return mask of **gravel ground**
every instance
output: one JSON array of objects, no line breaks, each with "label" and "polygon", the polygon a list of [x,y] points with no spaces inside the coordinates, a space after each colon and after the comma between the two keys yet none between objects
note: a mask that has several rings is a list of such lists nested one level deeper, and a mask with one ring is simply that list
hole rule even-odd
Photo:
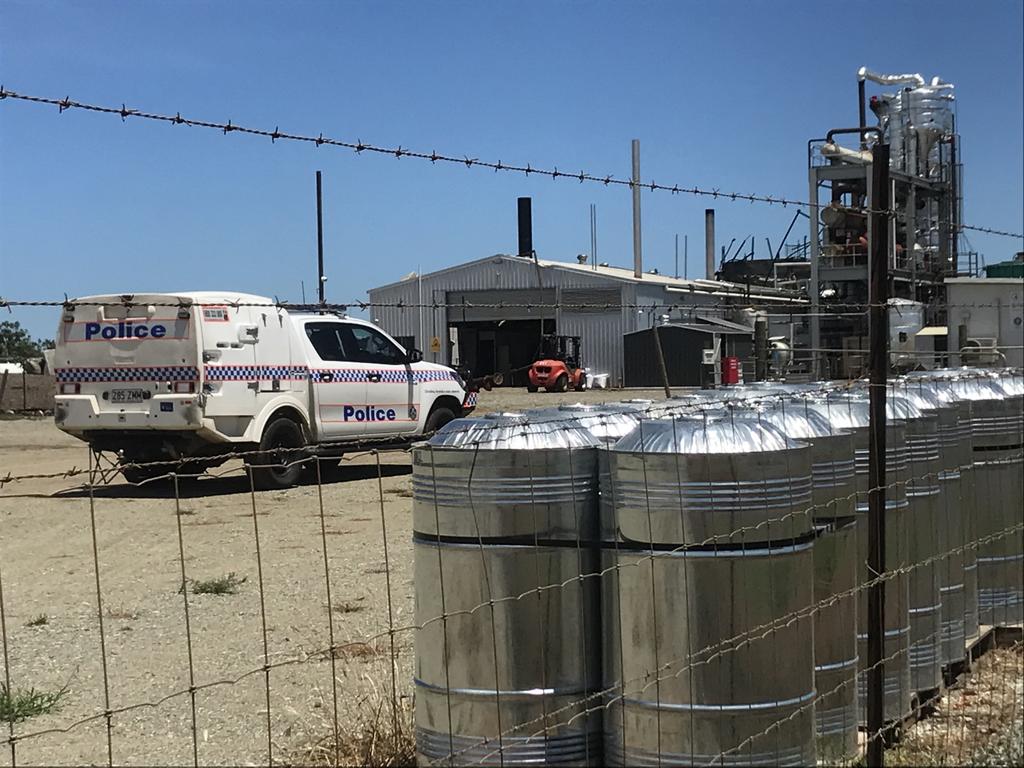
[{"label": "gravel ground", "polygon": [[[188,654],[177,523],[180,518],[187,578],[204,581],[233,573],[244,581],[234,595],[188,594],[196,699],[196,746],[200,764],[267,764],[267,703],[261,606],[253,509],[259,530],[269,663],[286,664],[269,671],[272,750],[277,761],[287,759],[321,736],[333,704],[319,491],[314,482],[283,492],[251,492],[238,463],[214,470],[222,475],[183,486],[179,518],[173,493],[166,488],[126,486],[120,479],[90,496],[80,488],[84,476],[0,483],[0,559],[11,689],[67,692],[55,711],[15,723],[17,764],[74,765],[108,763],[108,736],[91,519],[95,524],[103,610],[113,763],[121,765],[190,765],[193,757]],[[387,583],[383,544],[386,527],[394,626],[401,628],[413,623],[410,466],[407,453],[382,454],[380,488],[374,456],[360,456],[344,462],[322,486],[335,635],[338,705],[343,720],[370,701],[386,700],[389,687]],[[55,429],[49,420],[0,420],[0,476],[55,473],[88,466],[85,445]],[[596,391],[561,395],[510,390],[481,393],[479,411],[516,410],[558,403],[660,396],[660,391]],[[411,692],[413,632],[397,631],[397,688],[402,696]],[[11,750],[0,748],[0,763],[11,763]]]}]

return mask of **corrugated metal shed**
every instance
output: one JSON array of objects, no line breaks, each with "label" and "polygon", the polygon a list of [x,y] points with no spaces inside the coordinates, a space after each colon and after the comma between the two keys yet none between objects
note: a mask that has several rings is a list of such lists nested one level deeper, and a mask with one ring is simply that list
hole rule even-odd
[{"label": "corrugated metal shed", "polygon": [[[795,302],[795,295],[756,287],[751,295],[746,286],[702,280],[682,280],[659,274],[645,274],[638,280],[630,269],[500,255],[494,255],[423,275],[412,274],[398,281],[369,290],[371,317],[393,335],[413,338],[428,360],[452,364],[454,327],[460,324],[511,321],[542,321],[539,327],[582,338],[582,360],[593,372],[608,373],[615,384],[623,382],[623,335],[655,324],[664,313],[683,318],[692,306],[712,313],[725,302],[738,303],[779,301]],[[430,351],[434,340],[439,340],[439,352]]]}]

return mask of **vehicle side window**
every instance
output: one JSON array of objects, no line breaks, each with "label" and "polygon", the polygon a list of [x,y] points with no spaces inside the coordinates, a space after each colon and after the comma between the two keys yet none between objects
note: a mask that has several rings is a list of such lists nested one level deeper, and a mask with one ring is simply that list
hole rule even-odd
[{"label": "vehicle side window", "polygon": [[398,347],[379,331],[365,326],[347,326],[346,330],[351,338],[353,346],[350,359],[359,362],[386,365],[397,365],[406,363],[407,357]]},{"label": "vehicle side window", "polygon": [[347,327],[341,323],[331,322],[313,322],[305,324],[305,332],[319,358],[324,361],[344,361],[352,359],[346,355],[347,350],[343,340],[347,333]]}]

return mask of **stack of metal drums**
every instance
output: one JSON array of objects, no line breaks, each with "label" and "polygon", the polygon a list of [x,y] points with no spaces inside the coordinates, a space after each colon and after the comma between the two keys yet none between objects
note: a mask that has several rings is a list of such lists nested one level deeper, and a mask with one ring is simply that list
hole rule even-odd
[{"label": "stack of metal drums", "polygon": [[[912,698],[909,662],[910,619],[908,577],[902,570],[909,562],[908,504],[906,490],[908,468],[906,450],[906,427],[901,419],[886,418],[886,504],[885,557],[886,569],[895,572],[885,585],[883,664],[884,672],[884,716],[888,721],[900,720],[909,710]],[[869,413],[868,398],[863,394],[838,391],[825,394],[809,394],[804,397],[808,407],[819,412],[838,430],[848,430],[853,434],[858,525],[858,623],[857,628],[859,717],[862,725],[866,725],[868,615],[865,584],[871,579],[868,569],[868,532]]]},{"label": "stack of metal drums", "polygon": [[838,764],[856,756],[858,724],[856,678],[858,654],[856,638],[857,616],[857,540],[856,491],[854,467],[854,441],[852,432],[837,428],[800,398],[792,400],[769,400],[754,410],[757,419],[775,426],[790,438],[807,443],[811,448],[812,500],[812,517],[817,535],[813,551],[814,573],[814,626],[817,754],[820,761]]},{"label": "stack of metal drums", "polygon": [[[946,666],[963,660],[966,652],[967,630],[967,612],[963,545],[966,541],[962,474],[961,467],[964,462],[964,449],[970,450],[968,442],[961,445],[963,433],[955,403],[943,400],[927,384],[928,380],[914,376],[894,383],[892,390],[897,396],[906,399],[923,412],[936,414],[939,460],[938,479],[938,521],[935,527],[936,537],[935,565],[941,609],[941,665]],[[912,580],[911,612],[913,617],[915,594]],[[912,470],[916,476],[918,471],[912,462]]]},{"label": "stack of metal drums", "polygon": [[604,635],[604,689],[609,695],[605,723],[605,761],[614,765],[693,765],[714,763],[804,765],[815,762],[814,713],[814,654],[812,620],[813,584],[810,449],[765,422],[706,413],[645,421],[607,452],[608,472],[600,493],[605,577],[602,584]]},{"label": "stack of metal drums", "polygon": [[454,421],[413,450],[414,529],[416,620],[416,734],[419,761],[466,765],[601,764],[601,717],[596,703],[601,676],[601,627],[597,578],[597,439],[570,420],[532,420],[518,414],[500,414]]}]

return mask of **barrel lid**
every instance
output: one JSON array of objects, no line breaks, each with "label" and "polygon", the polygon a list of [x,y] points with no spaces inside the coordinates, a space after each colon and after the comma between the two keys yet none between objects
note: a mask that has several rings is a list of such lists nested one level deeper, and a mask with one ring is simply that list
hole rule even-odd
[{"label": "barrel lid", "polygon": [[797,401],[782,401],[748,407],[752,417],[776,427],[791,439],[809,439],[834,436],[837,432],[829,420],[815,410],[805,408]]},{"label": "barrel lid", "polygon": [[538,418],[524,413],[502,412],[486,414],[480,417],[454,419],[436,432],[427,443],[434,447],[466,448],[492,450],[520,450],[586,448],[597,447],[600,443],[590,432],[570,417],[559,417]]},{"label": "barrel lid", "polygon": [[634,406],[624,403],[590,404],[577,403],[575,404],[564,404],[554,407],[530,410],[525,415],[533,421],[568,421],[585,429],[602,442],[615,441],[632,430],[645,414]]},{"label": "barrel lid", "polygon": [[727,454],[771,452],[805,447],[805,444],[788,438],[777,427],[748,418],[737,418],[704,414],[671,417],[641,421],[636,428],[616,443],[611,449],[617,452],[691,454]]}]

